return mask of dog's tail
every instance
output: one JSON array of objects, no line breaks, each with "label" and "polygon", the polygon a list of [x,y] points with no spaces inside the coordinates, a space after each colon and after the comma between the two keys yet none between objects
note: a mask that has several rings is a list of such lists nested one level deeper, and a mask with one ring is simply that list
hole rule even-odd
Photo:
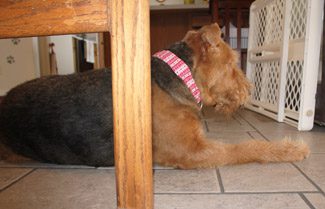
[{"label": "dog's tail", "polygon": [[253,162],[265,163],[272,162],[289,162],[300,161],[308,157],[310,151],[308,145],[301,140],[295,140],[285,139],[283,140],[270,141],[260,140],[248,140],[238,144],[229,144],[217,142],[216,140],[209,140],[202,148],[202,149],[194,154],[189,155],[179,166],[179,167],[187,169],[189,168],[208,167],[214,167],[226,165],[241,164]]},{"label": "dog's tail", "polygon": [[283,140],[271,141],[271,142],[263,140],[249,140],[242,143],[231,145],[226,145],[227,154],[230,158],[226,160],[226,164],[239,164],[253,162],[265,163],[270,162],[289,162],[300,161],[308,157],[310,151],[308,145],[304,141],[300,140],[292,140],[287,138]]}]

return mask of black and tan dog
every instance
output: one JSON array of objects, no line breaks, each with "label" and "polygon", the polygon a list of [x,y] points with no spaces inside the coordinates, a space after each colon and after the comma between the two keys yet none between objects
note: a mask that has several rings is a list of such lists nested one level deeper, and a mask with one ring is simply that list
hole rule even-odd
[{"label": "black and tan dog", "polygon": [[[30,81],[11,90],[5,98],[1,106],[0,115],[0,126],[3,142],[15,152],[43,162],[66,164],[83,164],[97,166],[113,165],[113,133],[111,88],[111,74],[109,70],[100,70],[85,73],[63,76],[51,76]],[[309,150],[305,143],[285,140],[274,142],[268,142],[261,140],[252,140],[239,144],[226,144],[206,138],[200,122],[200,108],[188,87],[184,83],[171,69],[169,65],[157,57],[152,57],[152,66],[153,144],[154,161],[160,164],[183,168],[213,167],[222,165],[252,162],[286,162],[302,160],[309,154]],[[190,31],[182,41],[171,46],[168,50],[185,62],[189,68],[201,95],[202,104],[212,106],[219,112],[230,114],[247,101],[250,85],[241,71],[237,66],[237,57],[234,51],[221,39],[219,27],[215,24],[203,28],[197,31]]]}]

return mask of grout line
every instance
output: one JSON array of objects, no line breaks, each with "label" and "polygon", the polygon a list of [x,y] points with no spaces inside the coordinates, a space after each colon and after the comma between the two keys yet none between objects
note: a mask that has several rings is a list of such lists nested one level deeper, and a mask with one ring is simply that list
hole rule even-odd
[{"label": "grout line", "polygon": [[250,139],[255,139],[255,137],[249,132],[251,131],[247,131],[247,134],[252,138]]},{"label": "grout line", "polygon": [[313,181],[313,180],[298,167],[295,163],[291,163],[307,180],[323,195],[324,197],[325,195],[324,191]]},{"label": "grout line", "polygon": [[241,118],[247,122],[252,128],[262,136],[265,140],[270,141],[264,134],[262,134],[260,130],[259,130],[250,122],[240,114],[238,114]]},{"label": "grout line", "polygon": [[221,193],[225,193],[224,187],[222,179],[219,168],[217,168],[216,171],[217,176],[220,189]]},{"label": "grout line", "polygon": [[[248,131],[247,133],[253,140],[257,140],[268,141],[268,142],[270,141],[266,138],[268,137],[266,137],[257,131],[255,130],[253,131]],[[255,135],[255,137],[253,133],[257,134]]]},{"label": "grout line", "polygon": [[311,209],[316,209],[312,204],[306,197],[303,193],[298,193],[299,195],[303,200],[310,208]]},{"label": "grout line", "polygon": [[239,118],[234,116],[232,117],[233,119],[234,120],[239,123],[240,126],[244,125],[241,123],[242,122],[237,119]]},{"label": "grout line", "polygon": [[[295,164],[293,163],[289,163],[291,164],[308,180],[324,197],[325,195],[325,194],[323,190],[309,177]],[[242,120],[244,120],[250,125],[263,137],[268,141],[270,141],[265,135],[260,132],[257,128],[241,115],[240,114],[238,115],[244,119]]]},{"label": "grout line", "polygon": [[202,108],[200,112],[203,120],[204,120],[206,116],[207,116],[205,112],[205,108]]},{"label": "grout line", "polygon": [[210,132],[208,125],[206,120],[204,120],[204,122],[207,132]]},{"label": "grout line", "polygon": [[[295,164],[294,163],[290,163],[310,182],[310,183],[317,189],[319,193],[321,193],[324,197],[325,195],[325,194],[323,190],[309,177]],[[265,140],[270,141],[262,132],[258,129],[248,120],[240,114],[237,115],[242,118],[244,120],[258,133],[262,136]],[[298,193],[301,197],[306,203],[309,207],[313,209],[314,208],[302,193]],[[250,132],[247,132],[250,136],[254,139]],[[222,194],[236,194],[234,193],[225,193],[225,192]],[[256,193],[259,194],[264,194],[262,193]],[[304,192],[307,193],[311,193],[309,192]],[[253,193],[248,193],[251,194]]]},{"label": "grout line", "polygon": [[0,189],[0,193],[4,191],[8,188],[12,186],[13,185],[27,176],[36,170],[37,169],[33,169],[27,172],[23,175],[17,178],[7,185]]},{"label": "grout line", "polygon": [[222,193],[216,192],[173,192],[167,193],[169,192],[153,193],[156,195],[261,195],[278,194],[298,194],[302,193],[315,194],[320,194],[320,192],[316,191],[296,191],[288,192],[284,191],[282,192],[226,192]]}]

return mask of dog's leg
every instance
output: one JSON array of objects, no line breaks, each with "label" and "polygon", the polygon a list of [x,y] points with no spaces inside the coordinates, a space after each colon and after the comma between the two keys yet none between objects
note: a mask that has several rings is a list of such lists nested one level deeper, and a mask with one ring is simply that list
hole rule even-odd
[{"label": "dog's leg", "polygon": [[[159,127],[159,133],[155,132],[154,147],[154,161],[163,165],[183,168],[187,169],[192,168],[215,167],[224,165],[235,164],[239,164],[253,162],[267,163],[268,162],[290,162],[302,160],[308,156],[309,152],[308,146],[302,141],[287,140],[273,141],[271,142],[263,140],[248,140],[238,144],[228,144],[219,142],[213,139],[206,139],[205,137],[199,121],[187,114],[186,119],[187,123],[182,123],[176,115],[169,123],[161,123]],[[167,127],[162,124],[168,124]]]},{"label": "dog's leg", "polygon": [[210,140],[205,137],[200,119],[191,108],[173,105],[166,96],[157,89],[153,102],[154,106],[153,117],[153,143],[154,161],[159,164],[176,167],[185,168],[218,167],[222,165],[247,163],[252,162],[259,162],[263,163],[270,162],[290,162],[302,160],[309,155],[309,147],[301,141],[286,140],[269,142],[262,140],[250,140],[237,144],[229,144],[221,143],[216,140]]},{"label": "dog's leg", "polygon": [[249,140],[239,144],[227,144],[221,143],[211,140],[207,140],[194,152],[190,152],[185,155],[179,163],[178,166],[182,168],[216,167],[217,166],[233,164],[240,164],[252,162],[258,162],[262,163],[273,162],[290,162],[302,160],[307,157],[309,153],[309,149],[307,145],[301,141],[286,140],[270,142],[262,140]]},{"label": "dog's leg", "polygon": [[262,163],[273,162],[290,162],[302,160],[307,157],[309,153],[309,149],[307,145],[301,141],[285,140],[269,142],[262,140],[249,140],[239,144],[230,144],[220,143],[215,140],[203,140],[199,143],[198,141],[196,149],[190,148],[180,144],[178,148],[179,152],[174,155],[171,153],[167,153],[163,156],[155,156],[161,159],[156,161],[166,165],[178,167],[186,169],[195,168],[215,167],[224,165],[235,164],[240,164],[252,162],[258,162]]}]

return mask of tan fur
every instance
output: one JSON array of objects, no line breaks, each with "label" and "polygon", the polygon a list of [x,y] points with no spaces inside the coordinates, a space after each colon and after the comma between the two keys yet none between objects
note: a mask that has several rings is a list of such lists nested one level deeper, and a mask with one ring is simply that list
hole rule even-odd
[{"label": "tan fur", "polygon": [[[237,164],[253,162],[287,162],[300,161],[307,157],[309,153],[309,149],[307,145],[300,141],[294,141],[288,140],[269,142],[261,140],[251,140],[238,144],[227,144],[221,143],[216,140],[211,140],[206,138],[202,127],[198,112],[198,107],[177,101],[170,96],[154,84],[152,88],[153,94],[153,145],[154,161],[158,164],[188,169],[190,168],[213,167],[231,164]],[[232,113],[247,101],[249,95],[250,85],[242,72],[237,66],[238,56],[221,38],[221,34],[220,29],[217,24],[209,25],[204,27],[198,31],[191,31],[185,36],[184,41],[194,50],[194,64],[193,75],[196,82],[201,91],[202,98],[204,105],[210,106],[214,106],[216,111],[228,115]]]}]

